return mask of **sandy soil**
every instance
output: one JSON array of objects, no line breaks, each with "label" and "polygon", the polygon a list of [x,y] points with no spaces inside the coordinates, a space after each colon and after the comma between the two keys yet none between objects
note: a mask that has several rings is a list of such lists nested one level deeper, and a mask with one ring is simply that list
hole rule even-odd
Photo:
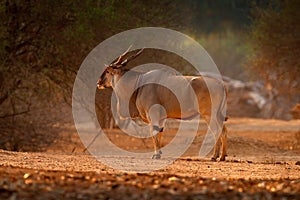
[{"label": "sandy soil", "polygon": [[[206,130],[200,126],[198,134],[190,147],[183,156],[176,160],[170,165],[154,172],[145,173],[125,172],[113,169],[99,162],[87,152],[83,152],[84,148],[73,128],[61,133],[61,137],[45,152],[13,152],[0,150],[0,199],[164,199],[284,199],[300,199],[300,121],[259,120],[255,119],[231,119],[228,123],[228,156],[226,162],[211,162],[209,157],[200,159],[197,155]],[[129,137],[118,130],[106,130],[105,132],[108,138],[121,148],[135,152],[149,152],[153,149],[150,139],[140,139]],[[106,155],[101,158],[119,165],[138,162],[143,163],[149,166],[171,159],[166,156],[159,161],[148,158],[139,158],[111,155]],[[164,138],[164,146],[169,143],[177,131],[170,125],[166,131]]]}]

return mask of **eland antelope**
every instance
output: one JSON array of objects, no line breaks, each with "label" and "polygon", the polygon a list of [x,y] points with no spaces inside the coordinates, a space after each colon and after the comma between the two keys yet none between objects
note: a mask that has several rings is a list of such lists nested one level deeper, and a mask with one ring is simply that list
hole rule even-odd
[{"label": "eland antelope", "polygon": [[[150,132],[154,145],[154,152],[153,159],[159,159],[162,153],[160,149],[161,147],[161,138],[163,131],[165,120],[169,118],[178,119],[191,119],[199,114],[204,118],[208,125],[209,130],[213,126],[217,127],[217,131],[221,132],[220,137],[214,137],[215,145],[212,160],[217,160],[220,156],[220,161],[224,161],[226,156],[227,132],[224,122],[227,118],[223,113],[225,107],[227,93],[225,92],[223,83],[217,79],[212,77],[194,76],[179,76],[173,73],[163,73],[159,70],[154,70],[144,73],[131,70],[125,68],[128,62],[139,56],[143,52],[143,48],[133,55],[128,56],[130,47],[126,52],[121,55],[116,61],[107,66],[97,82],[98,89],[113,88],[117,98],[117,112],[121,118],[140,118],[150,126]],[[184,105],[174,96],[174,92],[168,89],[168,85],[178,90],[177,94],[183,99]],[[213,91],[209,91],[207,84],[209,84]],[[167,84],[167,86],[160,84],[162,82]],[[222,147],[221,156],[220,149]],[[153,84],[146,84],[151,82]],[[125,80],[122,79],[126,76]]]}]

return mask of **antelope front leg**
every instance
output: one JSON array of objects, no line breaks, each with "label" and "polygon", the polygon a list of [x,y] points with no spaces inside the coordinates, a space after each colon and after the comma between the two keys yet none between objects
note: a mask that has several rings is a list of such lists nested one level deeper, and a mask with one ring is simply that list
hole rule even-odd
[{"label": "antelope front leg", "polygon": [[161,128],[161,130],[158,134],[158,138],[159,152],[158,150],[159,154],[162,154],[161,148],[162,146],[162,136],[163,128]]},{"label": "antelope front leg", "polygon": [[162,153],[160,149],[160,142],[162,129],[157,126],[153,126],[151,131],[152,133],[152,137],[154,148],[154,156],[153,154],[152,159],[160,159],[161,157],[161,153]]}]

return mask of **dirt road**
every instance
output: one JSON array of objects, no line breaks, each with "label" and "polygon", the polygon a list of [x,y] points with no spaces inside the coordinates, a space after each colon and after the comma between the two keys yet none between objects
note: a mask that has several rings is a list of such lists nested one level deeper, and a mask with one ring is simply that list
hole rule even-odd
[{"label": "dirt road", "polygon": [[[92,155],[82,152],[83,147],[74,132],[62,133],[63,137],[45,152],[13,152],[0,150],[0,199],[300,199],[300,154],[297,137],[300,126],[300,121],[287,122],[272,120],[234,119],[229,122],[229,135],[228,156],[226,162],[211,162],[209,158],[201,159],[197,156],[199,149],[199,143],[202,139],[205,132],[200,131],[191,146],[182,157],[176,160],[170,165],[154,172],[146,173],[131,173],[115,170],[98,162]],[[147,140],[141,140],[134,138],[129,138],[118,130],[111,130],[106,133],[109,138],[122,148],[127,149],[149,151],[151,147]],[[121,165],[130,162],[136,162],[137,158],[106,155],[104,159],[116,162]],[[147,158],[138,159],[138,162],[143,162],[150,165],[156,162],[162,162],[170,158],[163,157],[161,161],[152,160]],[[170,128],[165,135],[166,144],[172,137],[174,131]],[[70,153],[75,147],[75,153]],[[260,129],[250,127],[261,127]]]}]

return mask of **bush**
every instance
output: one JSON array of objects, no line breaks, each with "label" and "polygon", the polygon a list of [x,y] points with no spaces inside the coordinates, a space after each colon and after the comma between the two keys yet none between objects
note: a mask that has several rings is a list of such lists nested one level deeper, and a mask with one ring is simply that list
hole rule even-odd
[{"label": "bush", "polygon": [[[300,28],[300,1],[294,0],[286,0],[273,3],[266,9],[256,9],[255,16],[253,26],[252,25],[249,39],[250,39],[252,46],[252,54],[249,58],[248,67],[254,73],[262,77],[265,81],[266,86],[270,92],[270,97],[275,103],[274,109],[281,107],[285,107],[285,112],[287,113],[292,105],[299,101],[300,95],[300,59],[299,55],[300,49],[300,42],[299,38]],[[283,113],[279,112],[277,117]]]},{"label": "bush", "polygon": [[248,77],[243,66],[246,60],[246,56],[249,50],[248,44],[249,45],[246,41],[245,34],[237,31],[233,32],[232,30],[228,30],[223,32],[212,33],[208,35],[201,35],[198,40],[201,45],[205,48],[213,59],[222,74],[223,75],[242,80],[248,79]]}]

